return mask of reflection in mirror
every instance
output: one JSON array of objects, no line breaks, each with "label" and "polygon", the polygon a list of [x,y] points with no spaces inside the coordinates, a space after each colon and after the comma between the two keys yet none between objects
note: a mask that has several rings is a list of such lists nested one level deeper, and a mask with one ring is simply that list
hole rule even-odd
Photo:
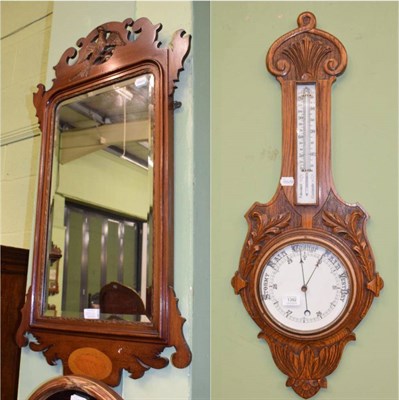
[{"label": "reflection in mirror", "polygon": [[[55,147],[52,172],[50,226],[48,241],[48,256],[46,291],[47,299],[42,311],[45,316],[143,321],[151,320],[152,286],[152,218],[153,189],[154,85],[154,75],[144,74],[127,81],[86,93],[60,103],[57,109]],[[60,249],[61,257],[58,262],[58,291],[54,291],[54,275],[50,258],[52,244]]]}]

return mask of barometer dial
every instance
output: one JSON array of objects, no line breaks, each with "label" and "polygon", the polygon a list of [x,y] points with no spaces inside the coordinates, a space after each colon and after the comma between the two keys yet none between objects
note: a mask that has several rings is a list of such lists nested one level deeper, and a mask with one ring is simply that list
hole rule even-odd
[{"label": "barometer dial", "polygon": [[313,332],[326,328],[339,318],[349,303],[351,288],[350,279],[347,268],[342,260],[332,251],[321,245],[309,242],[296,242],[288,245],[275,252],[264,264],[259,283],[259,291],[262,305],[272,319],[280,325],[291,330],[303,332]]}]

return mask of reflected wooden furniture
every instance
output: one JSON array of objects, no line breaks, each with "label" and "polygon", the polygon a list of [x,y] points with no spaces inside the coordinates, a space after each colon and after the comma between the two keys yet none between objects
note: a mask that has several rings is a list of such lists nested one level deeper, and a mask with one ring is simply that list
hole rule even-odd
[{"label": "reflected wooden furniture", "polygon": [[25,295],[27,272],[29,256],[29,250],[4,246],[1,246],[1,400],[11,400],[17,398],[20,357],[20,349],[17,345],[14,338],[20,322],[20,315],[19,311],[23,304],[25,299]]},{"label": "reflected wooden furniture", "polygon": [[58,278],[59,280],[59,261],[62,257],[62,253],[60,248],[51,242],[51,250],[49,254],[50,266],[49,278],[49,282],[48,289],[49,295],[54,295],[59,293],[59,283]]},{"label": "reflected wooden furniture", "polygon": [[100,309],[102,313],[113,314],[139,314],[141,315],[146,314],[145,306],[139,294],[132,288],[117,282],[111,282],[104,286],[103,286],[100,292]]},{"label": "reflected wooden furniture", "polygon": [[90,378],[74,375],[69,376],[63,376],[52,379],[46,382],[42,385],[30,396],[28,400],[69,400],[73,394],[77,394],[89,400],[123,400],[123,398],[105,384],[100,381]]}]

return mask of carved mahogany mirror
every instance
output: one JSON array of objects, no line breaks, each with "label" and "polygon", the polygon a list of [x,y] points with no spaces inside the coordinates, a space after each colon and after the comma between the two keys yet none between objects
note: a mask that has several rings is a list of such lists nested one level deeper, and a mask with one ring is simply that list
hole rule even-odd
[{"label": "carved mahogany mirror", "polygon": [[176,367],[184,368],[191,362],[191,354],[182,333],[183,319],[179,313],[173,287],[173,135],[174,89],[190,46],[190,36],[181,30],[175,33],[169,48],[161,48],[157,37],[162,25],[153,25],[147,18],[102,24],[77,42],[78,50],[71,48],[65,51],[55,69],[56,77],[50,90],[39,84],[34,102],[42,131],[42,140],[33,259],[32,285],[22,312],[23,319],[16,338],[20,346],[27,345],[26,331],[32,333],[38,343],[30,342],[31,350],[42,351],[50,364],[62,359],[64,373],[83,374],[115,386],[119,382],[122,368],[128,370],[133,378],[140,378],[148,368],[163,368],[169,361],[159,355],[163,348],[173,346],[177,349],[171,360]]}]

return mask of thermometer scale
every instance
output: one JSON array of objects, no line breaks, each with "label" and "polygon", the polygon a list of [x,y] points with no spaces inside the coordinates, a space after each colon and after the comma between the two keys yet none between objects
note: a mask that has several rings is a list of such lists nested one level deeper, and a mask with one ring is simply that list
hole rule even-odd
[{"label": "thermometer scale", "polygon": [[316,190],[317,186],[316,155],[316,86],[314,82],[309,84],[298,84],[296,87],[296,112],[297,134],[297,168],[296,203],[302,205],[312,205],[317,204],[317,199]]}]

